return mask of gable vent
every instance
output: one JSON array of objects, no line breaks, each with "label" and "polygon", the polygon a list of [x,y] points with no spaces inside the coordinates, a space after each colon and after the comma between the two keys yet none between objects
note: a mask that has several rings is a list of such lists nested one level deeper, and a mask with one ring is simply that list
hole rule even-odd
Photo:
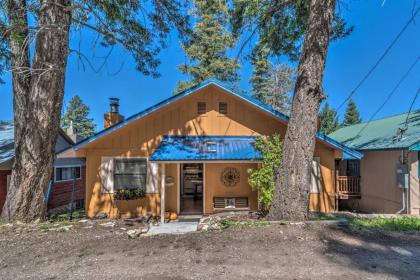
[{"label": "gable vent", "polygon": [[226,102],[219,102],[219,113],[222,114],[227,114],[228,112],[228,106]]},{"label": "gable vent", "polygon": [[206,103],[204,102],[198,102],[197,105],[197,113],[201,115],[201,114],[205,114],[206,112]]}]

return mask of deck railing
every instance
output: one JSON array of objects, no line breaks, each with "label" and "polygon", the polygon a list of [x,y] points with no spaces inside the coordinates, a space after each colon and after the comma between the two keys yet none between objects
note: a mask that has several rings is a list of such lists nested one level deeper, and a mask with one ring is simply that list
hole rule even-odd
[{"label": "deck railing", "polygon": [[338,176],[337,180],[338,192],[339,194],[350,195],[360,195],[360,176]]}]

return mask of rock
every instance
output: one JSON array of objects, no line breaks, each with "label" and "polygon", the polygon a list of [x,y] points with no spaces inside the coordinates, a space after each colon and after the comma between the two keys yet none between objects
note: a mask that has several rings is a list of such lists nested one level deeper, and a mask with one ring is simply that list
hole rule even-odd
[{"label": "rock", "polygon": [[65,225],[67,226],[63,226],[55,228],[51,228],[49,229],[50,231],[65,232],[69,231],[71,227],[72,228],[73,226],[71,225]]},{"label": "rock", "polygon": [[149,229],[148,227],[145,227],[141,228],[129,230],[126,232],[129,237],[129,238],[134,239],[138,237],[142,234],[147,233]]},{"label": "rock", "polygon": [[115,223],[113,222],[108,222],[100,224],[101,226],[108,227],[114,227],[115,225]]},{"label": "rock", "polygon": [[108,218],[108,217],[107,213],[103,212],[99,212],[96,216],[95,214],[95,219],[104,219]]},{"label": "rock", "polygon": [[91,220],[87,219],[82,219],[78,221],[81,223],[87,223]]}]

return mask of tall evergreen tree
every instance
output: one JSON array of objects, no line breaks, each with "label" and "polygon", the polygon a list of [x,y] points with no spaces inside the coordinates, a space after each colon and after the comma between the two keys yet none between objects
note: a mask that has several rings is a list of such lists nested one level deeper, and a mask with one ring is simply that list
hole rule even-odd
[{"label": "tall evergreen tree", "polygon": [[239,79],[237,72],[239,65],[235,60],[228,57],[226,53],[230,48],[234,47],[236,41],[234,37],[227,27],[229,20],[226,0],[194,0],[194,14],[196,21],[194,25],[194,29],[190,37],[182,46],[189,61],[188,63],[177,66],[183,74],[190,76],[190,79],[186,81],[179,81],[175,94],[190,86],[203,81],[208,78],[214,77],[222,81],[233,83],[237,82]]},{"label": "tall evergreen tree", "polygon": [[264,103],[266,102],[265,98],[270,87],[271,83],[271,78],[272,64],[268,58],[269,54],[269,50],[266,48],[257,48],[252,51],[251,57],[251,61],[253,68],[252,76],[249,80],[252,86],[252,97]]},{"label": "tall evergreen tree", "polygon": [[356,103],[352,100],[354,99],[350,99],[347,106],[344,118],[342,125],[343,127],[352,125],[356,124],[361,123],[362,120],[361,119],[360,114],[357,108]]},{"label": "tall evergreen tree", "polygon": [[284,63],[282,64],[278,64],[272,69],[271,78],[271,84],[267,94],[265,103],[269,105],[278,111],[287,114],[289,114],[291,106],[291,92],[293,89],[295,82],[294,73],[295,75],[295,69]]},{"label": "tall evergreen tree", "polygon": [[61,128],[66,129],[72,125],[75,130],[76,130],[77,134],[85,138],[86,138],[94,134],[96,125],[93,123],[93,119],[88,117],[90,110],[88,106],[84,104],[81,98],[76,94],[70,101],[63,116],[61,120]]},{"label": "tall evergreen tree", "polygon": [[286,64],[277,64],[274,67],[268,58],[268,49],[254,49],[252,54],[251,61],[254,67],[253,75],[250,79],[253,91],[252,96],[258,100],[270,106],[279,111],[287,114],[289,112],[291,103],[290,92],[292,91],[294,83],[294,69]]},{"label": "tall evergreen tree", "polygon": [[319,114],[320,128],[321,129],[318,129],[327,135],[335,131],[340,127],[336,110],[334,108],[330,108],[328,102],[326,102],[323,107]]}]

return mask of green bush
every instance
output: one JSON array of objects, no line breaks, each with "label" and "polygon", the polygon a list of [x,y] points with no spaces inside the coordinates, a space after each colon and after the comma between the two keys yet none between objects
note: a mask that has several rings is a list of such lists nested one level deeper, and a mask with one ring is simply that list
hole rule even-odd
[{"label": "green bush", "polygon": [[117,200],[131,200],[144,198],[146,194],[145,190],[142,188],[138,188],[136,189],[121,189],[117,190],[114,194],[114,199]]},{"label": "green bush", "polygon": [[364,229],[376,229],[397,231],[420,230],[420,218],[410,217],[399,217],[397,218],[356,218],[350,219],[350,223],[353,228]]},{"label": "green bush", "polygon": [[256,169],[248,169],[249,177],[249,182],[253,189],[258,190],[259,194],[259,201],[263,209],[261,210],[268,210],[271,205],[272,200],[275,187],[275,175],[280,165],[282,157],[282,141],[279,135],[275,134],[270,138],[265,138],[261,137],[257,138],[254,145],[261,153],[263,157],[261,166]]}]

